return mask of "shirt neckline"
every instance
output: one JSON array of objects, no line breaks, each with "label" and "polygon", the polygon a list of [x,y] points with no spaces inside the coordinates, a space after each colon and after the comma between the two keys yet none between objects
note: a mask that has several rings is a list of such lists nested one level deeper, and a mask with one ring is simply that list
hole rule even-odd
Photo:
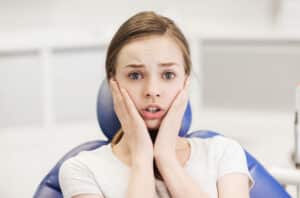
[{"label": "shirt neckline", "polygon": [[[186,139],[188,142],[190,150],[190,154],[188,158],[188,159],[183,166],[184,169],[188,168],[191,164],[192,159],[193,161],[194,151],[194,143],[192,139],[193,138],[186,138]],[[125,169],[130,169],[130,166],[129,166],[118,158],[113,152],[112,148],[111,143],[106,145],[108,150],[109,150],[109,152],[112,157],[111,157],[113,161],[114,161],[118,164],[120,164],[120,166],[125,167],[127,168]]]}]

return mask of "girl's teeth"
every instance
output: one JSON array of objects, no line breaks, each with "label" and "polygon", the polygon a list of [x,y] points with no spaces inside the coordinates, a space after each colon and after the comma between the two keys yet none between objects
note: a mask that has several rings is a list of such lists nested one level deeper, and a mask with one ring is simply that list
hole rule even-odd
[{"label": "girl's teeth", "polygon": [[152,108],[152,107],[148,108],[146,110],[153,113],[159,111],[159,109],[155,107]]}]

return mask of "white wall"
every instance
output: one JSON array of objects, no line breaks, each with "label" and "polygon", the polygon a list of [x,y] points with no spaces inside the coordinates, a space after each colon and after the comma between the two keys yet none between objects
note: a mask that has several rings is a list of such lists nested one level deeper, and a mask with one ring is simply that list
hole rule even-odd
[{"label": "white wall", "polygon": [[271,22],[272,0],[262,0],[246,1],[248,0],[236,1],[231,0],[223,1],[198,1],[194,0],[184,1],[176,1],[166,0],[157,2],[147,1],[142,2],[137,0],[119,1],[115,0],[109,1],[103,1],[92,0],[88,1],[78,0],[60,1],[56,0],[50,1],[44,1],[30,0],[25,2],[17,1],[9,1],[1,0],[1,16],[5,16],[0,19],[1,31],[18,31],[24,29],[54,28],[77,27],[99,26],[95,29],[106,27],[108,25],[120,23],[134,13],[141,10],[153,10],[165,13],[170,12],[183,17],[183,21],[187,22],[186,18],[192,19],[205,25],[213,23],[213,25],[220,24],[230,24],[238,26],[246,24],[253,26],[258,26],[267,25]]},{"label": "white wall", "polygon": [[112,1],[94,0],[86,1],[80,0],[58,1],[59,0],[48,1],[28,0],[30,1],[0,0],[1,5],[0,10],[1,15],[0,20],[0,32],[38,31],[42,29],[50,29],[54,30],[61,29],[74,29],[88,28],[94,30],[113,29],[131,15],[142,10],[153,10],[173,17],[177,19],[191,30],[195,30],[208,31],[217,29],[223,31],[241,30],[254,32],[258,30],[273,29],[283,30],[286,29],[300,31],[296,26],[299,16],[298,8],[300,2],[291,0],[239,0],[241,1],[227,0],[219,1],[215,0],[209,1],[200,0],[176,1],[166,0],[157,2],[132,0],[124,1],[110,0]]},{"label": "white wall", "polygon": [[[114,32],[120,23],[138,11],[145,10],[153,10],[171,17],[176,20],[183,29],[187,32],[215,33],[246,32],[256,32],[267,31],[282,28],[278,24],[274,26],[274,13],[273,5],[275,1],[269,0],[256,0],[250,1],[246,0],[236,1],[231,0],[223,1],[199,1],[195,0],[183,1],[176,1],[166,0],[157,2],[149,1],[118,1],[114,0],[110,1],[102,1],[92,0],[88,1],[78,0],[60,1],[56,0],[50,1],[40,1],[34,0],[26,1],[8,1],[2,0],[0,8],[0,26],[1,40],[5,41],[8,39],[13,41],[24,36],[28,38],[30,42],[39,38],[43,39],[52,39],[56,36],[58,32],[66,32],[73,31],[75,37],[77,32],[88,31],[95,37],[100,37],[104,35],[110,35]],[[39,35],[48,33],[46,37]]]}]

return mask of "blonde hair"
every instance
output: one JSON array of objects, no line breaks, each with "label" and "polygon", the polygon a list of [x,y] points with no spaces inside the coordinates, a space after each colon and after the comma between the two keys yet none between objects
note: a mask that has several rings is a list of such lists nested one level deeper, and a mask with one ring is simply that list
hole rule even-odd
[{"label": "blonde hair", "polygon": [[111,141],[111,145],[114,146],[120,141],[123,136],[124,133],[123,133],[122,129],[119,129],[113,137]]}]

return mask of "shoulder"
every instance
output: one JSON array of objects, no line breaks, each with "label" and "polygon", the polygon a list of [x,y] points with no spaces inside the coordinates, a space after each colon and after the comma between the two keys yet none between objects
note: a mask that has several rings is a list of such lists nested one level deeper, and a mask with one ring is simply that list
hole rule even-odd
[{"label": "shoulder", "polygon": [[209,138],[201,138],[195,137],[191,138],[191,140],[194,144],[196,148],[202,147],[202,148],[204,147],[207,151],[214,152],[221,154],[225,151],[228,150],[236,150],[238,151],[243,150],[242,146],[235,140],[231,138],[218,135],[220,136],[216,136]]},{"label": "shoulder", "polygon": [[194,137],[190,139],[190,142],[192,146],[192,149],[193,155],[197,156],[196,158],[202,159],[205,158],[210,164],[214,164],[215,168],[221,165],[223,166],[226,164],[231,164],[230,166],[233,164],[245,164],[246,160],[246,157],[245,152],[241,145],[235,140],[234,139],[222,136],[213,136],[215,137],[207,138],[200,138]]},{"label": "shoulder", "polygon": [[[78,194],[82,193],[101,194],[101,191],[98,184],[98,180],[95,174],[97,171],[102,170],[102,168],[100,160],[104,161],[103,158],[105,158],[106,152],[107,147],[103,146],[99,148],[91,151],[83,151],[78,154],[77,155],[66,160],[62,163],[59,169],[58,176],[59,183],[63,193],[64,197],[71,197]],[[103,172],[100,173],[103,175]]]},{"label": "shoulder", "polygon": [[229,137],[220,136],[216,136],[212,141],[211,146],[213,146],[219,150],[217,151],[224,151],[229,149],[238,150],[243,150],[243,149],[239,142],[236,140]]},{"label": "shoulder", "polygon": [[218,173],[218,178],[230,173],[244,173],[248,175],[250,178],[250,174],[249,174],[247,165],[246,154],[242,146],[235,140],[231,138],[222,136],[217,136],[212,141],[211,145],[211,149],[213,152],[212,157],[213,155],[213,160]]},{"label": "shoulder", "polygon": [[205,139],[199,138],[193,138],[190,140],[194,143],[195,150],[199,157],[199,159],[203,159],[203,156],[206,156],[209,163],[213,167],[216,172],[218,179],[225,175],[232,173],[241,173],[246,174],[249,178],[250,182],[253,186],[254,181],[248,170],[246,154],[243,148],[238,141],[229,137],[219,136],[213,136],[215,137]]},{"label": "shoulder", "polygon": [[108,154],[108,147],[109,146],[105,145],[90,151],[82,151],[75,156],[72,157],[64,161],[61,165],[59,172],[60,176],[63,173],[68,175],[69,174],[73,174],[76,172],[86,171],[86,172],[90,170],[92,165],[99,163],[105,159]]}]

